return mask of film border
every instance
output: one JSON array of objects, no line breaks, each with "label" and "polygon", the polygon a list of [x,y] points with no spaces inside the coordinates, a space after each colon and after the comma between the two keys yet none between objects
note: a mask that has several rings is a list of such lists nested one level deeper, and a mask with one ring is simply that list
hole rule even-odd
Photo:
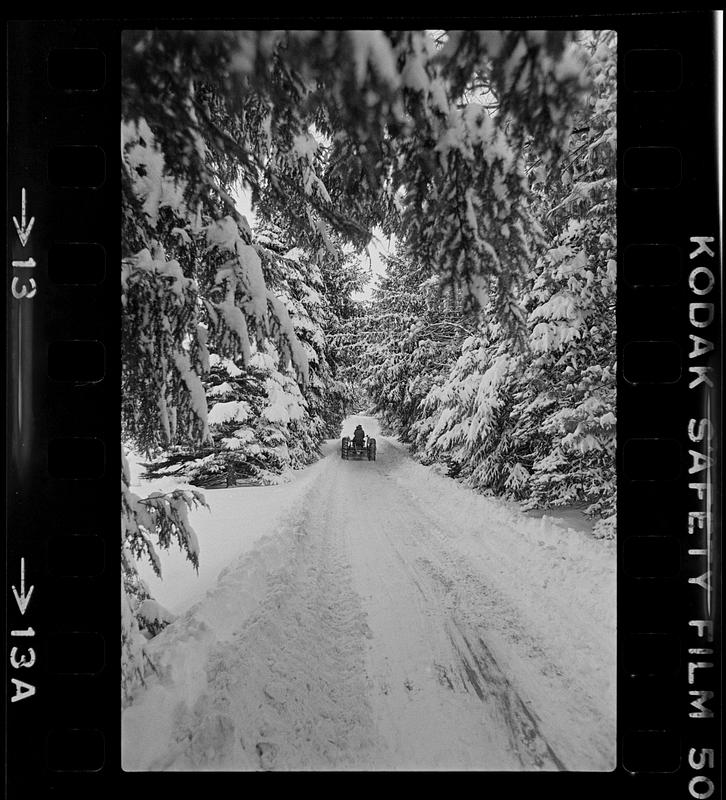
[{"label": "film border", "polygon": [[[204,787],[242,776],[129,774],[120,772],[118,597],[115,545],[118,528],[117,486],[112,457],[119,440],[119,303],[111,266],[119,259],[118,183],[119,37],[123,27],[160,27],[159,20],[97,21],[80,23],[16,22],[8,24],[8,174],[6,200],[9,262],[7,286],[8,379],[6,384],[7,474],[6,760],[9,790],[19,796],[33,790],[68,790],[81,797],[114,787],[166,789],[190,782]],[[612,774],[573,773],[554,775],[487,773],[482,779],[518,793],[539,791],[544,784],[569,796],[585,793],[595,781],[624,797],[720,797],[720,542],[721,512],[718,494],[690,487],[693,482],[719,486],[720,451],[703,449],[721,440],[720,248],[716,174],[715,72],[712,13],[567,18],[458,20],[459,26],[613,28],[618,31],[619,96],[618,101],[618,363],[628,342],[673,341],[680,356],[680,379],[654,385],[618,379],[619,522],[618,527],[618,769]],[[48,180],[48,151],[63,145],[95,145],[105,152],[105,177],[95,189],[52,188]],[[105,350],[104,379],[78,384],[49,380],[47,348],[58,340],[101,341]],[[96,438],[105,444],[105,473],[99,477],[75,482],[48,475],[49,442],[56,437]],[[100,88],[77,92],[59,90],[48,81],[48,54],[68,48],[93,48],[105,54],[105,81]],[[50,280],[52,246],[70,242],[102,245],[108,273],[99,283],[70,287]],[[673,286],[628,286],[625,253],[629,245],[672,245],[678,249],[680,275]],[[656,50],[681,53],[682,83],[674,91],[637,91],[627,88],[628,52]],[[676,147],[681,170],[676,186],[657,189],[629,187],[624,155],[643,147]],[[50,555],[62,535],[101,543],[101,573],[61,574]],[[673,441],[676,460],[673,473],[638,473],[637,460],[626,463],[625,445],[630,439]],[[629,568],[632,541],[646,537],[645,560],[656,566],[664,557],[655,540],[676,539],[679,556],[677,574],[650,577]],[[633,654],[637,637],[671,637],[677,648],[673,669],[643,670]],[[85,673],[84,658],[97,651],[79,633],[103,635],[103,666]],[[55,749],[85,754],[79,769],[53,769]],[[703,328],[691,320],[692,304],[713,302],[713,319]],[[23,298],[12,295],[12,281],[33,270]],[[35,690],[15,703],[16,678]],[[691,336],[709,341],[714,349],[701,352]],[[370,21],[352,19],[337,27],[370,26]],[[315,20],[290,20],[287,27],[310,27]],[[711,479],[694,481],[704,463]],[[70,672],[54,670],[66,658],[73,665]],[[34,660],[27,649],[11,651],[32,641]],[[245,27],[239,19],[224,26]]]}]

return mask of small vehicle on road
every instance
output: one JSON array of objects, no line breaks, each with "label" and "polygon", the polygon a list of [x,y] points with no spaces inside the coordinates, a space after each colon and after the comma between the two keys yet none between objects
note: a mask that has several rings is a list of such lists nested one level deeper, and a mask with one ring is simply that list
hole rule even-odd
[{"label": "small vehicle on road", "polygon": [[367,436],[363,439],[357,439],[346,436],[342,438],[341,447],[341,458],[348,460],[360,460],[366,457],[370,461],[376,461],[376,442],[375,438]]}]

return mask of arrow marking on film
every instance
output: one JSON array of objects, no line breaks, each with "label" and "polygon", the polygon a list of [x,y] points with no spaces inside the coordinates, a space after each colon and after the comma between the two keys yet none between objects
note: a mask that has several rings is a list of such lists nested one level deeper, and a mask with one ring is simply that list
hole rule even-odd
[{"label": "arrow marking on film", "polygon": [[19,594],[14,584],[12,587],[13,593],[20,611],[22,615],[24,615],[30,600],[34,588],[31,584],[27,596],[25,593],[25,567],[24,558],[21,558],[21,567],[20,590]]},{"label": "arrow marking on film", "polygon": [[13,215],[13,221],[20,239],[22,246],[25,247],[30,236],[35,219],[36,218],[32,217],[26,227],[26,191],[23,186],[21,197],[21,224],[18,223],[17,218]]}]

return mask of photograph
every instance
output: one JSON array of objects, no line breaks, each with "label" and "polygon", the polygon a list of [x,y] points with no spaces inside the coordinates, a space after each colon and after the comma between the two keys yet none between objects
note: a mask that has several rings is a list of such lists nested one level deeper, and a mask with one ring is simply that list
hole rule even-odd
[{"label": "photograph", "polygon": [[120,222],[121,228],[121,768],[127,772],[377,771],[612,772],[617,760],[616,338],[618,33],[614,30],[335,30],[170,29],[121,30]]}]

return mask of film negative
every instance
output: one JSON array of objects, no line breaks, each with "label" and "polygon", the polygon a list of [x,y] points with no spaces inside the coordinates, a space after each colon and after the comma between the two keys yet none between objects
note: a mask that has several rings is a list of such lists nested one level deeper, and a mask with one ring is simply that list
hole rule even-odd
[{"label": "film negative", "polygon": [[721,599],[722,351],[720,16],[714,12],[479,18],[437,21],[409,19],[146,20],[16,21],[8,23],[6,366],[6,766],[9,797],[182,789],[233,790],[254,772],[478,772],[485,792],[701,799],[722,797]]}]

